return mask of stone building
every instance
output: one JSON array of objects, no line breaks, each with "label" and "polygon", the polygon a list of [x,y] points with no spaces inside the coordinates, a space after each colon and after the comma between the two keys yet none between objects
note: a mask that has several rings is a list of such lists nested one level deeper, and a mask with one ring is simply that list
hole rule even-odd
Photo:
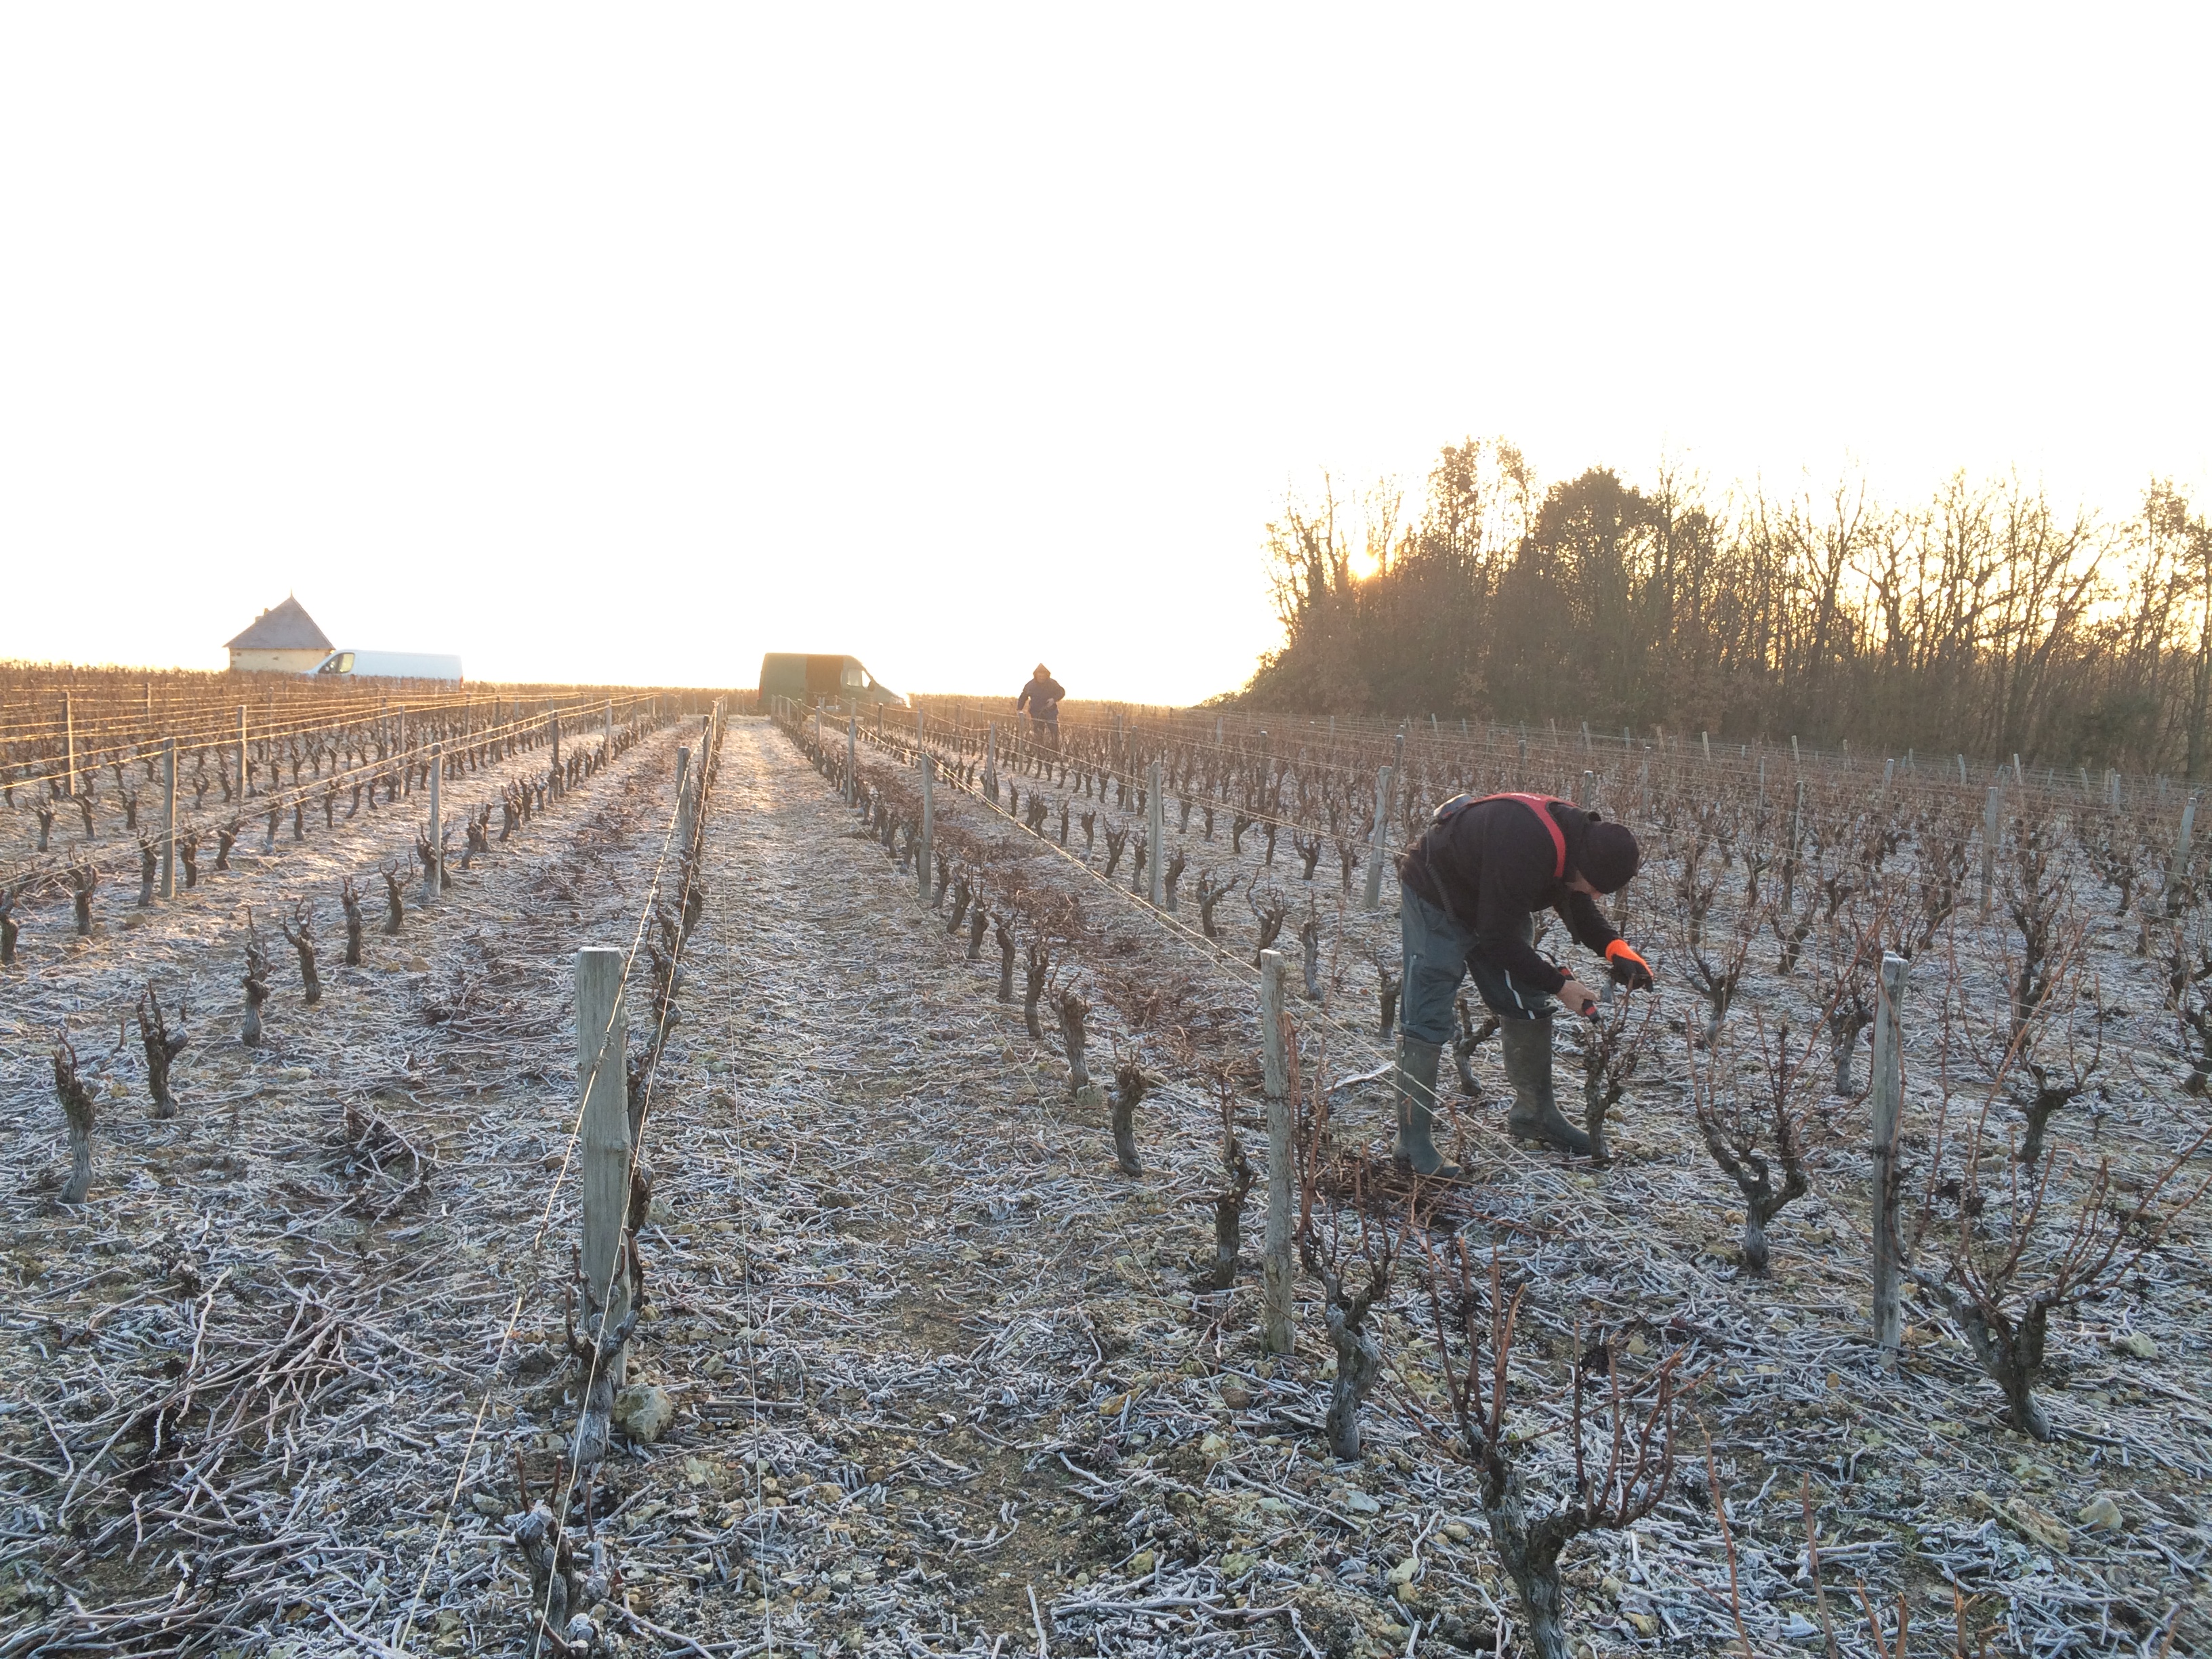
[{"label": "stone building", "polygon": [[232,670],[303,673],[315,670],[334,647],[296,599],[289,595],[281,604],[261,613],[246,629],[227,643]]}]

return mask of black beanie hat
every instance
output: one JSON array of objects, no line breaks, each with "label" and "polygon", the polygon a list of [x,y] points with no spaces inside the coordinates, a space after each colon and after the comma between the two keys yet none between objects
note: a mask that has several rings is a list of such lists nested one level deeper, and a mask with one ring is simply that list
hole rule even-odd
[{"label": "black beanie hat", "polygon": [[1577,866],[1578,872],[1602,894],[1612,894],[1625,887],[1636,874],[1640,865],[1640,850],[1633,834],[1622,824],[1600,820],[1590,823],[1585,830]]}]

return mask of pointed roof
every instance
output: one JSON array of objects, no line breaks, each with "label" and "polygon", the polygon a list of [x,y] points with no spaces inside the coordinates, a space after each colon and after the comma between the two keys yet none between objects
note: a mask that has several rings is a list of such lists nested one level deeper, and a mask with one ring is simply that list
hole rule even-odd
[{"label": "pointed roof", "polygon": [[228,649],[333,649],[331,642],[295,598],[289,595],[283,603],[261,613],[248,628],[226,644]]}]

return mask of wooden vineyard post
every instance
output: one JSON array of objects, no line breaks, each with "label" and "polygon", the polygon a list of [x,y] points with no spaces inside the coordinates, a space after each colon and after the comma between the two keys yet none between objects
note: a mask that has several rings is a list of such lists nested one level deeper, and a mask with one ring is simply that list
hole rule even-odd
[{"label": "wooden vineyard post", "polygon": [[1295,1199],[1291,1182],[1293,1103],[1289,1099],[1289,1066],[1283,1013],[1285,957],[1271,949],[1261,953],[1261,1016],[1263,1040],[1263,1089],[1266,1096],[1268,1139],[1267,1194],[1263,1251],[1263,1346],[1269,1353],[1288,1353],[1293,1349],[1291,1231]]},{"label": "wooden vineyard post", "polygon": [[611,758],[613,751],[614,729],[614,701],[611,698],[606,701],[605,707],[605,723],[604,739],[607,757]]},{"label": "wooden vineyard post", "polygon": [[687,854],[691,843],[694,820],[690,796],[687,787],[690,751],[688,747],[679,746],[677,751],[675,785],[677,801],[676,851],[679,860]]},{"label": "wooden vineyard post", "polygon": [[848,713],[844,786],[844,804],[849,808],[856,805],[856,768],[857,711]]},{"label": "wooden vineyard post", "polygon": [[428,809],[429,854],[426,861],[421,902],[427,906],[437,900],[442,883],[442,865],[443,854],[441,811],[442,742],[434,742],[430,746]]},{"label": "wooden vineyard post", "polygon": [[984,774],[984,790],[987,799],[995,807],[999,798],[996,771],[996,721],[990,721],[988,726]]},{"label": "wooden vineyard post", "polygon": [[926,906],[930,899],[932,848],[933,836],[933,786],[935,773],[935,757],[926,752],[921,756],[921,811],[920,834],[915,850],[916,882],[920,899]]},{"label": "wooden vineyard post", "polygon": [[1386,832],[1392,769],[1388,764],[1379,769],[1376,782],[1375,813],[1364,882],[1364,908],[1371,911],[1379,908],[1381,901],[1381,879],[1383,840]]},{"label": "wooden vineyard post", "polygon": [[1157,909],[1164,907],[1164,821],[1161,763],[1156,759],[1150,763],[1148,776],[1148,843],[1149,902]]},{"label": "wooden vineyard post", "polygon": [[173,899],[175,893],[175,861],[177,817],[177,768],[175,739],[173,736],[163,740],[163,811],[160,896],[164,901]]},{"label": "wooden vineyard post", "polygon": [[64,794],[73,798],[76,793],[77,769],[74,726],[73,699],[70,693],[64,691],[63,696],[65,737],[65,755],[64,781]]},{"label": "wooden vineyard post", "polygon": [[562,793],[560,759],[561,720],[558,710],[553,707],[549,699],[547,719],[550,754],[550,792],[556,798]]},{"label": "wooden vineyard post", "polygon": [[1873,1249],[1873,1318],[1877,1344],[1884,1352],[1885,1364],[1893,1360],[1901,1340],[1899,1248],[1895,1212],[1898,1192],[1898,1134],[1901,1089],[1901,1034],[1899,1015],[1910,967],[1906,958],[1885,951],[1881,966],[1874,1025],[1869,1096],[1873,1137],[1874,1183],[1872,1210]]},{"label": "wooden vineyard post", "polygon": [[1980,883],[1980,909],[1985,916],[1992,908],[1996,860],[2000,827],[2001,790],[1993,784],[1987,791],[1982,836]]},{"label": "wooden vineyard post", "polygon": [[[577,951],[575,966],[578,1068],[581,1092],[580,1169],[582,1212],[581,1268],[588,1307],[605,1307],[604,1330],[617,1326],[629,1310],[629,1279],[619,1261],[629,1198],[631,1150],[627,1097],[627,1029],[623,952],[610,947],[588,947]],[[623,1382],[627,1349],[614,1362],[615,1385]]]},{"label": "wooden vineyard post", "polygon": [[1802,775],[1796,781],[1795,803],[1790,823],[1787,850],[1784,863],[1782,906],[1785,912],[1791,908],[1798,855],[1801,846],[1807,786]]},{"label": "wooden vineyard post", "polygon": [[2198,797],[2192,792],[2184,801],[2175,849],[2170,865],[2166,884],[2169,915],[2178,915],[2182,897],[2187,891],[2192,854],[2193,823]]},{"label": "wooden vineyard post", "polygon": [[236,766],[238,799],[242,803],[250,793],[247,787],[247,706],[242,702],[239,707],[236,746]]}]

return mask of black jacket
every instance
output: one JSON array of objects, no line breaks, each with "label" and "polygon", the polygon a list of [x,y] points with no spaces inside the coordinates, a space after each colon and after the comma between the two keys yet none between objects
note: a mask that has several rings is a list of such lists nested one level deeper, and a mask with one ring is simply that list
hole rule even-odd
[{"label": "black jacket", "polygon": [[1048,678],[1040,681],[1033,677],[1024,687],[1017,702],[1017,712],[1027,705],[1033,719],[1055,721],[1059,702],[1066,696],[1065,690],[1056,680]]},{"label": "black jacket", "polygon": [[[1551,836],[1526,804],[1500,799],[1468,806],[1430,828],[1409,847],[1401,863],[1401,878],[1408,888],[1449,915],[1477,937],[1468,954],[1554,994],[1568,977],[1520,939],[1521,927],[1539,908],[1555,909],[1576,939],[1600,955],[1619,935],[1588,895],[1571,890],[1553,872],[1557,856]],[[1547,809],[1565,836],[1569,876],[1577,869],[1577,852],[1592,816],[1566,803],[1553,800]]]}]

